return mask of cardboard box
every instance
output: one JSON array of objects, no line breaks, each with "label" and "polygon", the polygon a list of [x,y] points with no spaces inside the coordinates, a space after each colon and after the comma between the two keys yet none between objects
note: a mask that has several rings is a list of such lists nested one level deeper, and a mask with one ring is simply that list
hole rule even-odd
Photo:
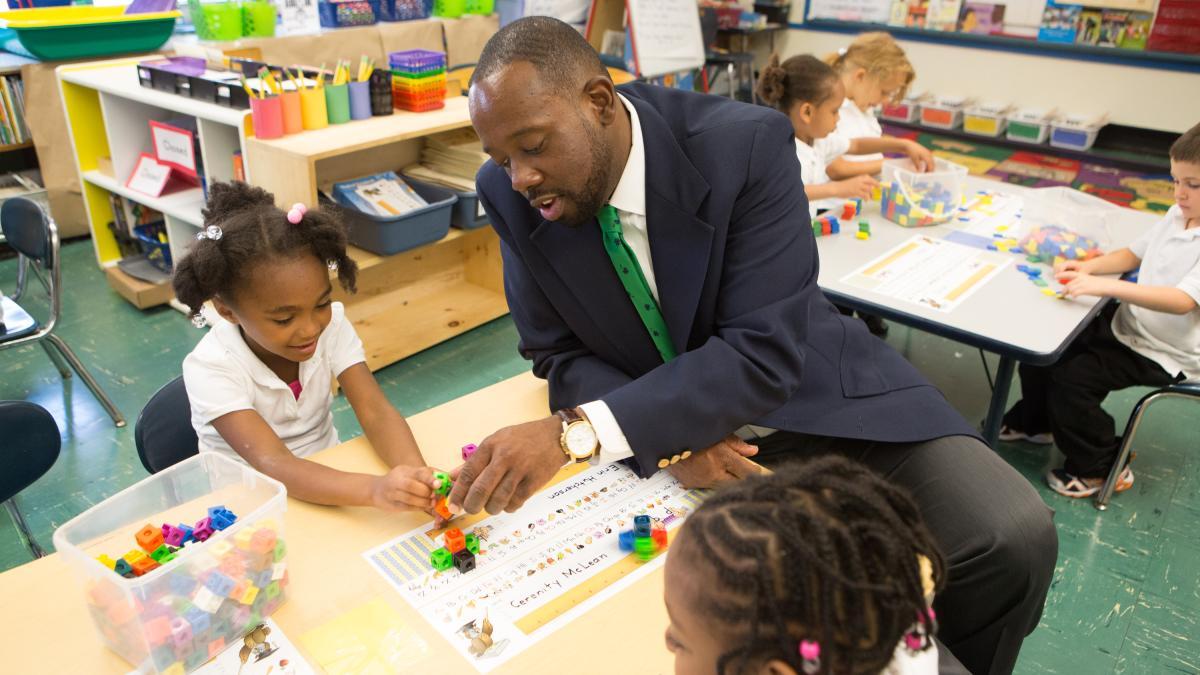
[{"label": "cardboard box", "polygon": [[115,266],[106,268],[105,272],[109,285],[124,298],[140,309],[144,309],[168,303],[173,297],[173,290],[169,280],[159,284],[152,284],[133,278]]}]

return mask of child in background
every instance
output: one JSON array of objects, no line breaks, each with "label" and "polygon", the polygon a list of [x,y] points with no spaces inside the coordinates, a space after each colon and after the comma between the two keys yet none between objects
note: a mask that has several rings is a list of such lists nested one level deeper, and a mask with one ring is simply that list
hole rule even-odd
[{"label": "child in background", "polygon": [[664,639],[675,656],[677,673],[757,674],[872,673],[938,673],[938,652],[932,641],[937,625],[930,605],[933,594],[945,584],[944,560],[909,496],[856,462],[835,455],[826,457],[724,485],[689,516],[672,543],[665,570],[665,600],[670,622]]},{"label": "child in background", "polygon": [[[1109,392],[1133,386],[1163,386],[1180,380],[1200,380],[1200,207],[1200,124],[1182,135],[1169,150],[1176,202],[1161,221],[1127,247],[1087,261],[1068,261],[1055,265],[1055,272],[1068,298],[1082,295],[1110,297],[1120,301],[1119,308],[1111,303],[1076,339],[1058,362],[1048,367],[1020,366],[1022,398],[1005,416],[999,439],[1056,444],[1066,457],[1065,466],[1048,471],[1046,481],[1055,492],[1068,497],[1088,497],[1099,491],[1117,458],[1122,439],[1115,435],[1114,420],[1100,406]],[[1135,477],[1127,464],[1119,475],[1116,491],[1131,488]],[[1131,271],[1140,267],[1139,278],[1134,282],[1096,276]]]},{"label": "child in background", "polygon": [[[201,451],[217,452],[243,461],[285,484],[291,496],[319,504],[372,506],[388,510],[432,510],[438,483],[423,459],[407,423],[386,398],[365,363],[363,347],[341,304],[331,301],[330,271],[335,269],[341,286],[353,293],[358,266],[347,255],[345,229],[333,216],[297,205],[285,214],[266,191],[240,183],[216,183],[211,187],[202,230],[187,256],[177,263],[173,279],[175,294],[195,312],[198,325],[204,324],[199,310],[210,299],[218,316],[209,317],[212,327],[183,362],[183,374]],[[338,442],[331,411],[333,378],[337,379],[376,453],[392,469],[382,476],[340,471],[303,459]]]},{"label": "child in background", "polygon": [[774,54],[759,81],[759,96],[767,103],[789,116],[793,124],[804,187],[810,203],[810,215],[816,215],[818,211],[837,207],[847,199],[868,199],[878,182],[868,174],[831,182],[825,170],[829,163],[847,153],[901,152],[907,154],[920,171],[929,170],[933,165],[932,153],[915,142],[892,138],[847,138],[832,134],[837,127],[846,87],[830,66],[810,55],[793,56],[781,64]]},{"label": "child in background", "polygon": [[[835,133],[847,138],[883,138],[881,127],[872,110],[883,103],[902,99],[915,77],[915,71],[904,52],[889,34],[882,32],[871,32],[859,35],[848,47],[827,56],[825,61],[841,79],[847,95],[840,109],[839,122]],[[844,179],[859,175],[878,175],[882,169],[883,155],[879,153],[865,154],[848,154],[830,163],[827,172],[833,179]]]}]

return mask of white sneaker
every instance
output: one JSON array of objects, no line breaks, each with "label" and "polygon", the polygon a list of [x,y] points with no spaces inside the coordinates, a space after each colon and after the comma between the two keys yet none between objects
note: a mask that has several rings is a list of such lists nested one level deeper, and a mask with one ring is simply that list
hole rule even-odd
[{"label": "white sneaker", "polygon": [[998,435],[998,439],[1005,442],[1022,441],[1040,445],[1048,445],[1053,444],[1054,440],[1052,434],[1048,432],[1030,435],[1022,431],[1003,425]]}]

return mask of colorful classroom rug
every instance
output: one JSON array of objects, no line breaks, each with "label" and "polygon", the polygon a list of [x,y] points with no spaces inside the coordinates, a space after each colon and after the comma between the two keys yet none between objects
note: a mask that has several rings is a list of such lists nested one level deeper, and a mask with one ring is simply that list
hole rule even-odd
[{"label": "colorful classroom rug", "polygon": [[884,133],[914,140],[931,149],[935,155],[967,167],[971,174],[1031,187],[1069,186],[1095,195],[1122,206],[1150,212],[1164,212],[1174,203],[1172,182],[1169,175],[1141,173],[1099,164],[1063,158],[1030,150],[1020,150],[990,145],[982,140],[978,142],[940,136],[884,124]]}]

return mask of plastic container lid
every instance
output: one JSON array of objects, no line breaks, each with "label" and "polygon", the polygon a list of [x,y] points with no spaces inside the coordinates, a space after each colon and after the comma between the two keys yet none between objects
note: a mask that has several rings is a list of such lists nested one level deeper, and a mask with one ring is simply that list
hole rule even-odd
[{"label": "plastic container lid", "polygon": [[1052,122],[1055,126],[1086,131],[1094,131],[1107,124],[1107,114],[1101,114],[1097,115],[1066,115]]},{"label": "plastic container lid", "polygon": [[995,117],[1004,117],[1010,113],[1012,109],[1011,105],[986,102],[982,102],[969,107],[964,111],[968,114],[981,115]]},{"label": "plastic container lid", "polygon": [[1008,115],[1009,119],[1034,124],[1044,124],[1054,120],[1057,113],[1053,110],[1048,111],[1043,109],[1035,108],[1020,108],[1013,111]]}]

